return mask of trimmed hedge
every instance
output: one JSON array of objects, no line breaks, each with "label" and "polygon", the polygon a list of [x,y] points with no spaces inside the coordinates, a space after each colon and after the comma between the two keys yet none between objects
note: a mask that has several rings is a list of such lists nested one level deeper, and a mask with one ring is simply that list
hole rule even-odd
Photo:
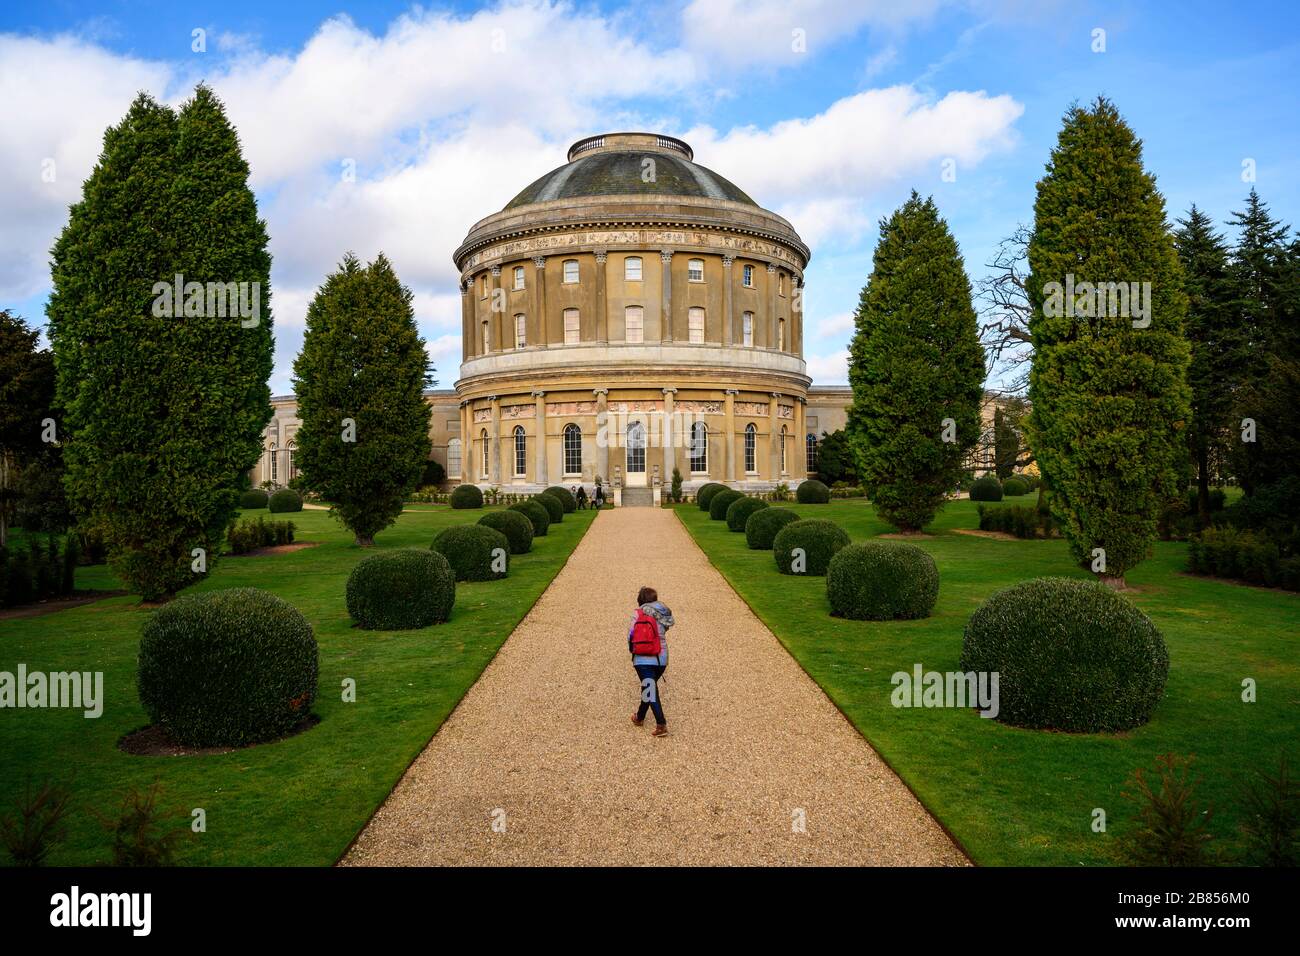
[{"label": "trimmed hedge", "polygon": [[970,618],[965,629],[960,667],[964,671],[999,673],[998,720],[1015,726],[1087,733],[1124,731],[1147,723],[1163,694],[1170,661],[1163,637],[1146,615],[1122,596],[1098,582],[1070,578],[1038,578],[994,593]]},{"label": "trimmed hedge", "polygon": [[566,513],[574,513],[577,509],[577,501],[573,494],[569,489],[562,486],[550,486],[543,493],[548,494],[552,494],[560,500]]},{"label": "trimmed hedge", "polygon": [[483,507],[484,501],[482,491],[474,484],[464,483],[457,486],[450,494],[449,503],[453,509],[478,509]]},{"label": "trimmed hedge", "polygon": [[138,658],[137,683],[139,698],[152,723],[159,724],[174,741],[190,747],[238,747],[284,736],[310,714],[318,690],[318,646],[310,624],[298,610],[272,593],[252,588],[236,588],[184,595],[153,612],[144,623]]},{"label": "trimmed hedge", "polygon": [[507,510],[512,510],[523,514],[532,522],[534,537],[547,536],[551,516],[544,506],[533,499],[529,499],[509,506]]},{"label": "trimmed hedge", "polygon": [[240,510],[255,510],[267,508],[269,503],[269,496],[265,490],[261,489],[251,489],[242,493],[240,497],[239,506]]},{"label": "trimmed hedge", "polygon": [[546,510],[551,523],[558,523],[562,522],[564,514],[564,505],[559,498],[547,492],[532,496],[530,500],[534,500],[543,506]]},{"label": "trimmed hedge", "polygon": [[834,615],[855,620],[908,620],[928,617],[936,604],[939,588],[939,573],[931,555],[918,546],[903,542],[874,541],[846,545],[831,558],[826,577],[828,598]]},{"label": "trimmed hedge", "polygon": [[710,482],[702,486],[696,493],[696,501],[701,511],[709,511],[711,502],[714,495],[721,491],[728,490],[726,485],[715,482]]},{"label": "trimmed hedge", "polygon": [[786,525],[800,519],[799,513],[787,508],[772,507],[754,512],[746,522],[745,532],[748,549],[759,550],[771,550],[777,533]]},{"label": "trimmed hedge", "polygon": [[455,574],[446,558],[436,551],[408,548],[376,553],[365,558],[353,568],[346,585],[346,605],[350,616],[360,628],[379,630],[394,630],[419,628],[448,620],[455,600]]},{"label": "trimmed hedge", "polygon": [[796,490],[796,500],[802,504],[827,504],[831,499],[831,490],[823,483],[814,479],[807,479],[799,484]]},{"label": "trimmed hedge", "polygon": [[979,501],[994,502],[1002,500],[1003,494],[1002,484],[994,477],[989,474],[974,481],[970,486],[969,497],[971,501]]},{"label": "trimmed hedge", "polygon": [[1272,535],[1265,531],[1240,530],[1229,526],[1213,526],[1188,539],[1188,568],[1192,573],[1245,580],[1250,583],[1268,587],[1279,587],[1293,591],[1300,590],[1300,535]]},{"label": "trimmed hedge", "polygon": [[979,530],[1008,533],[1018,538],[1027,539],[1054,536],[1055,523],[1049,510],[1039,510],[1036,506],[1005,505],[994,508],[984,504],[978,504],[977,509],[979,520]]},{"label": "trimmed hedge", "polygon": [[303,500],[301,495],[293,489],[286,488],[278,490],[271,495],[268,501],[268,508],[271,513],[289,513],[302,511],[303,505]]},{"label": "trimmed hedge", "polygon": [[756,512],[768,508],[768,503],[760,499],[749,497],[744,497],[731,503],[726,510],[725,517],[729,530],[738,533],[744,533],[748,519]]},{"label": "trimmed hedge", "polygon": [[524,554],[531,551],[533,539],[533,527],[531,521],[520,512],[506,509],[487,513],[479,519],[478,524],[491,528],[504,534],[508,541],[511,554]]},{"label": "trimmed hedge", "polygon": [[1017,477],[1013,476],[1006,479],[1002,484],[1002,491],[1004,496],[1011,497],[1018,497],[1027,494],[1030,490],[1026,482]]},{"label": "trimmed hedge", "polygon": [[292,521],[269,521],[259,516],[255,519],[251,518],[239,520],[229,528],[227,533],[228,549],[229,554],[244,554],[257,548],[288,544],[293,542],[295,527]]},{"label": "trimmed hedge", "polygon": [[[508,575],[510,544],[505,534],[489,526],[480,523],[447,527],[437,534],[430,548],[446,558],[454,573],[457,581],[484,581],[501,579]],[[493,570],[493,564],[499,556],[505,561],[502,570]]]},{"label": "trimmed hedge", "polygon": [[746,497],[742,492],[731,489],[725,489],[714,494],[711,498],[709,508],[709,518],[714,521],[724,520],[728,509],[732,503]]},{"label": "trimmed hedge", "polygon": [[[848,534],[832,521],[824,519],[800,519],[786,525],[777,533],[773,543],[773,552],[778,570],[783,574],[824,575],[833,556],[850,542]],[[802,572],[793,568],[795,548],[804,550],[804,566]]]}]

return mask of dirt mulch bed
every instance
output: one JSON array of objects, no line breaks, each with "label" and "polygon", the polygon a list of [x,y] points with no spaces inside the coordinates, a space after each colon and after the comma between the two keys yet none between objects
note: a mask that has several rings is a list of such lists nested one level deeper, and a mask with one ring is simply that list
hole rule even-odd
[{"label": "dirt mulch bed", "polygon": [[318,546],[321,542],[294,542],[294,543],[257,548],[240,554],[224,554],[223,558],[245,558],[275,555],[294,552]]},{"label": "dirt mulch bed", "polygon": [[137,756],[156,756],[177,757],[218,755],[278,742],[309,730],[320,722],[319,716],[311,715],[304,719],[282,737],[242,747],[190,747],[174,742],[160,725],[152,725],[124,735],[118,742],[118,750]]},{"label": "dirt mulch bed", "polygon": [[953,533],[958,534],[1005,541],[1017,541],[1022,540],[1011,534],[1004,532],[988,531],[969,529],[953,529]]},{"label": "dirt mulch bed", "polygon": [[130,592],[123,590],[86,590],[76,592],[68,596],[53,598],[38,603],[0,610],[0,620],[5,620],[36,617],[93,603],[109,598],[125,595]]},{"label": "dirt mulch bed", "polygon": [[909,533],[886,533],[877,535],[878,538],[893,540],[904,540],[931,539],[937,536],[923,532],[911,532]]}]

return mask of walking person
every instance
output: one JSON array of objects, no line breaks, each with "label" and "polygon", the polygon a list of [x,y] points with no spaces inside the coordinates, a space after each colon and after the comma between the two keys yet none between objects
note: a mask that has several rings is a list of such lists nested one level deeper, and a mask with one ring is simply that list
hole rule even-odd
[{"label": "walking person", "polygon": [[632,662],[640,683],[641,701],[632,719],[633,725],[642,726],[648,709],[653,711],[656,723],[653,735],[657,737],[667,735],[667,723],[660,699],[658,682],[665,672],[668,662],[667,631],[674,625],[674,618],[669,608],[660,601],[654,588],[642,586],[637,597],[638,605],[628,635],[629,650],[632,654]]},{"label": "walking person", "polygon": [[575,488],[575,497],[578,510],[585,510],[587,506],[588,500],[587,494],[584,486],[580,485]]},{"label": "walking person", "polygon": [[597,510],[604,506],[605,496],[602,485],[598,481],[595,485],[593,496],[593,507]]}]

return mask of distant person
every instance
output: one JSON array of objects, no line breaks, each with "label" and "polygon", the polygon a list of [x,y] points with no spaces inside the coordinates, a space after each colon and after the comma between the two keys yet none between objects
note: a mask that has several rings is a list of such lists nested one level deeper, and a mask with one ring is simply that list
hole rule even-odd
[{"label": "distant person", "polygon": [[577,486],[575,492],[575,497],[577,504],[577,508],[580,510],[586,510],[588,499],[584,486]]},{"label": "distant person", "polygon": [[628,643],[633,665],[640,682],[641,702],[631,721],[641,727],[648,709],[653,711],[656,723],[653,736],[667,735],[667,725],[659,695],[658,682],[666,670],[668,659],[666,631],[674,625],[674,618],[669,608],[658,600],[657,592],[652,587],[641,587],[637,597],[638,605],[628,635]]},{"label": "distant person", "polygon": [[593,496],[593,507],[596,509],[600,509],[603,505],[605,501],[605,496],[603,488],[601,484],[597,482],[594,489]]}]

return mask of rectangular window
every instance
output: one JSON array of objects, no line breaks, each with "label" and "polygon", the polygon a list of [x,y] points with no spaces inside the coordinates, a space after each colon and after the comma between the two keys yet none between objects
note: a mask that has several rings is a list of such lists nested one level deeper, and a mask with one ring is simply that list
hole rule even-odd
[{"label": "rectangular window", "polygon": [[784,273],[778,273],[778,294],[782,295],[786,294],[785,293]]},{"label": "rectangular window", "polygon": [[753,327],[754,317],[752,312],[745,312],[742,319],[743,329],[743,345],[746,347],[753,347]]},{"label": "rectangular window", "polygon": [[514,290],[523,290],[525,287],[525,270],[523,266],[514,267],[513,273],[514,279]]},{"label": "rectangular window", "polygon": [[688,281],[695,282],[704,282],[704,264],[702,259],[690,259],[688,262]]},{"label": "rectangular window", "polygon": [[625,260],[625,281],[642,281],[642,259],[638,257],[630,257]]},{"label": "rectangular window", "polygon": [[576,309],[565,309],[563,313],[564,329],[564,340],[566,345],[570,345],[579,344],[580,338],[579,311]]},{"label": "rectangular window", "polygon": [[625,309],[625,341],[629,343],[644,343],[644,335],[643,308],[638,306],[630,306]]},{"label": "rectangular window", "polygon": [[810,432],[806,437],[806,470],[811,473],[817,471],[817,438],[815,434]]},{"label": "rectangular window", "polygon": [[486,274],[483,274],[480,278],[480,286],[481,298],[487,298],[488,294],[488,278]]},{"label": "rectangular window", "polygon": [[514,317],[515,327],[515,349],[523,349],[526,345],[526,316],[522,314],[518,314]]},{"label": "rectangular window", "polygon": [[567,284],[579,283],[579,264],[577,260],[565,260],[563,264],[563,282]]},{"label": "rectangular window", "polygon": [[485,354],[490,352],[491,348],[489,322],[485,321],[482,324],[482,353]]},{"label": "rectangular window", "polygon": [[754,284],[754,271],[752,265],[744,265],[742,272],[743,286],[752,288]]},{"label": "rectangular window", "polygon": [[696,307],[691,307],[688,314],[688,321],[689,343],[694,344],[703,344],[705,340],[705,309]]}]

